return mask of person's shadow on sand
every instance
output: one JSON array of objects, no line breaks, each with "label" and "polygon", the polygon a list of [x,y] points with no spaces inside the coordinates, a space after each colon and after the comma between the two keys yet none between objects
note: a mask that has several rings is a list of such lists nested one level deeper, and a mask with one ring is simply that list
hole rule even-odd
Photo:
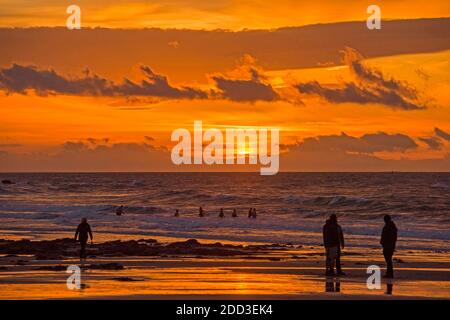
[{"label": "person's shadow on sand", "polygon": [[325,278],[325,292],[331,292],[340,293],[341,291],[341,287],[340,278],[338,277],[331,277],[331,276]]}]

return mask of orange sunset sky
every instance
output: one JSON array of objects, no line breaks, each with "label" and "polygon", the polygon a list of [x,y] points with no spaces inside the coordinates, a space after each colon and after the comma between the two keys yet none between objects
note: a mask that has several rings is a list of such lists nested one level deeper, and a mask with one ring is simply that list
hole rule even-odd
[{"label": "orange sunset sky", "polygon": [[[131,1],[117,0],[56,1],[0,0],[0,171],[152,171],[185,170],[173,167],[170,160],[171,132],[178,128],[192,129],[194,120],[202,120],[205,128],[280,128],[281,151],[280,168],[284,171],[450,171],[450,1],[390,1],[309,1],[295,0],[261,1],[201,0]],[[375,3],[381,8],[382,30],[367,30],[367,6]],[[81,30],[68,30],[66,7],[76,3],[81,9]],[[242,170],[236,166],[231,169],[208,167],[201,170]]]}]

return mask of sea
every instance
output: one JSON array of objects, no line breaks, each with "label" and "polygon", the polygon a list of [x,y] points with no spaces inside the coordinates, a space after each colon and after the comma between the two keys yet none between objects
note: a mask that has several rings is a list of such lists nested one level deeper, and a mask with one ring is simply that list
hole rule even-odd
[{"label": "sea", "polygon": [[[87,218],[93,230],[95,241],[153,238],[163,241],[174,241],[194,238],[201,241],[231,243],[285,244],[317,246],[322,244],[322,227],[329,215],[335,213],[345,234],[347,247],[359,247],[378,248],[384,214],[391,215],[399,230],[398,248],[409,250],[420,250],[449,251],[450,229],[450,173],[280,173],[274,176],[262,176],[257,173],[0,173],[0,180],[10,180],[12,184],[0,183],[0,239],[28,239],[35,240],[72,237],[81,218]],[[257,219],[248,219],[249,208],[256,208]],[[123,216],[116,215],[116,209],[123,204],[124,208]],[[205,217],[198,217],[200,205],[206,213]],[[221,207],[225,213],[225,218],[218,217]],[[237,209],[238,217],[231,217],[233,209]],[[177,217],[173,216],[177,208],[181,214]]]}]

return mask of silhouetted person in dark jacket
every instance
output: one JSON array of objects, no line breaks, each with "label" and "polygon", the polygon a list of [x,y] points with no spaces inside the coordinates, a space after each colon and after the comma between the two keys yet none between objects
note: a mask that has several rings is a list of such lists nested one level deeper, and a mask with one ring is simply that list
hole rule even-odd
[{"label": "silhouetted person in dark jacket", "polygon": [[86,245],[88,241],[88,237],[90,237],[91,241],[92,244],[93,242],[93,237],[90,225],[87,223],[87,219],[86,218],[82,218],[81,222],[78,226],[75,235],[75,241],[79,240],[81,248],[80,251],[80,260],[86,260]]},{"label": "silhouetted person in dark jacket", "polygon": [[[338,257],[338,252],[340,251],[340,247],[344,248],[344,240],[342,230],[338,224],[336,215],[332,214],[323,227],[323,241],[326,252],[326,275],[334,275],[334,266],[336,261]],[[341,270],[339,264],[338,274],[343,274]]]},{"label": "silhouetted person in dark jacket", "polygon": [[393,264],[392,260],[396,245],[397,237],[397,228],[389,215],[384,216],[385,225],[383,228],[380,243],[383,248],[383,254],[386,262],[387,270],[385,276],[387,278],[394,278]]}]

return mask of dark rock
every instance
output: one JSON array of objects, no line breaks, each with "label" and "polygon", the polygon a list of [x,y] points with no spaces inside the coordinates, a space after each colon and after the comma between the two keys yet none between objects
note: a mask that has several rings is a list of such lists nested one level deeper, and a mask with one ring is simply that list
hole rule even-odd
[{"label": "dark rock", "polygon": [[15,184],[13,181],[6,179],[1,181],[3,185],[4,184]]},{"label": "dark rock", "polygon": [[92,264],[88,266],[85,267],[88,269],[107,270],[122,270],[124,269],[123,265],[122,265],[118,263],[106,263],[104,264]]},{"label": "dark rock", "polygon": [[35,256],[36,260],[62,260],[63,258],[63,257],[57,254],[50,254],[40,253]]},{"label": "dark rock", "polygon": [[124,282],[133,282],[144,281],[144,279],[139,279],[127,277],[115,277],[117,278],[112,278],[112,280]]},{"label": "dark rock", "polygon": [[57,266],[42,266],[35,268],[35,270],[52,271],[63,271],[67,270],[67,266],[59,265],[55,265]]},{"label": "dark rock", "polygon": [[179,242],[170,243],[167,247],[194,247],[201,246],[201,244],[195,239],[190,239],[185,241]]}]

